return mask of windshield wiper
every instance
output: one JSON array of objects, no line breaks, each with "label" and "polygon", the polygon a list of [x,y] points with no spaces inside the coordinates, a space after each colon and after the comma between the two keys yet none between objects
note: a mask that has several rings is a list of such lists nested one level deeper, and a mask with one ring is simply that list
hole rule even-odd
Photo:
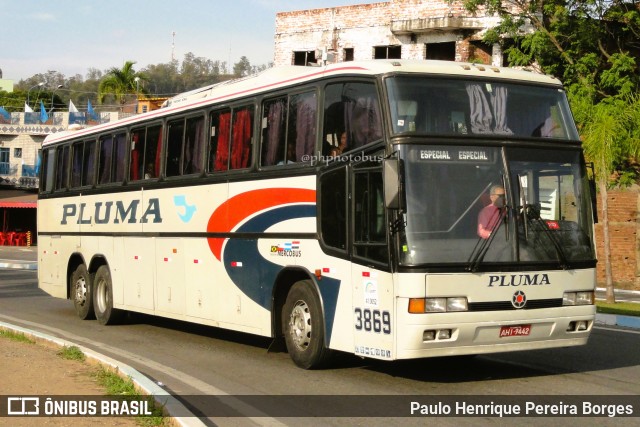
[{"label": "windshield wiper", "polygon": [[500,217],[496,223],[494,228],[487,239],[485,239],[479,236],[475,246],[474,247],[468,260],[468,264],[466,270],[471,272],[475,272],[489,249],[494,239],[498,233],[496,232],[500,227],[500,222],[504,220],[506,216],[505,214],[509,209],[508,205],[503,208],[498,208],[491,217],[488,223],[492,224],[495,219],[495,215],[500,215]]},{"label": "windshield wiper", "polygon": [[[547,223],[540,217],[540,213],[538,207],[533,204],[525,204],[523,210],[523,215],[526,221],[536,222],[548,239],[553,245],[556,253],[560,262],[560,267],[564,270],[569,268],[566,255],[558,238],[550,229]],[[525,227],[525,234],[526,232],[526,225]]]}]

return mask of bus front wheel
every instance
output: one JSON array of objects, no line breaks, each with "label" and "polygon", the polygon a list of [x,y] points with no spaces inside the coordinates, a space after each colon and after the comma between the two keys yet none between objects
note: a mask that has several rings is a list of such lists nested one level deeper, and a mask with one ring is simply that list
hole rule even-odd
[{"label": "bus front wheel", "polygon": [[99,267],[95,275],[94,282],[94,309],[96,318],[100,324],[107,325],[116,323],[120,320],[122,313],[121,311],[113,308],[113,287],[109,268],[105,265]]},{"label": "bus front wheel", "polygon": [[72,290],[72,295],[74,306],[76,313],[80,319],[85,320],[94,318],[93,301],[93,276],[88,272],[86,267],[84,264],[80,264],[72,274],[71,278]]},{"label": "bus front wheel", "polygon": [[317,368],[327,362],[330,353],[324,344],[324,325],[320,300],[310,280],[306,280],[295,283],[288,293],[282,314],[282,327],[288,352],[295,364],[304,369],[310,369]]}]

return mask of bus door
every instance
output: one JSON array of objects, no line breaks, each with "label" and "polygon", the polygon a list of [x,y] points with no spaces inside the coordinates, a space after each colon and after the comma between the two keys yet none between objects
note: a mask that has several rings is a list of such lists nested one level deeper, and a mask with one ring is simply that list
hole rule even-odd
[{"label": "bus door", "polygon": [[389,239],[384,200],[381,162],[368,161],[354,166],[351,176],[351,202],[352,268],[354,331],[355,354],[363,356],[390,360],[393,356],[393,341],[392,337],[394,298],[393,276],[389,269]]}]

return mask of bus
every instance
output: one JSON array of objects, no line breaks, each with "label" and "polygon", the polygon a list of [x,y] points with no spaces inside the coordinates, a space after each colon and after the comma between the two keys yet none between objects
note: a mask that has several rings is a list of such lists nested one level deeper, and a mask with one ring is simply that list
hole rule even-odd
[{"label": "bus", "polygon": [[91,127],[49,135],[44,142],[38,206],[38,286],[52,296],[72,300],[79,319],[94,319],[104,325],[117,322],[125,312],[138,312],[273,338],[274,348],[284,346],[298,367],[315,368],[325,365],[336,351],[385,360],[480,354],[584,345],[594,324],[595,253],[593,181],[561,82],[543,74],[482,65],[441,61],[376,60],[303,67],[272,68],[260,74],[218,84],[172,97],[158,110]]}]

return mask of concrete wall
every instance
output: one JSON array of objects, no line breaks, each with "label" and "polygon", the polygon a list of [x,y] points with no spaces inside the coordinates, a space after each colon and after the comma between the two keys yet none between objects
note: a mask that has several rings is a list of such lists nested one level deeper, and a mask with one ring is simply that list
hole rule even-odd
[{"label": "concrete wall", "polygon": [[[344,48],[354,48],[354,60],[366,60],[373,59],[373,46],[401,45],[401,59],[425,59],[426,43],[456,42],[456,61],[465,61],[478,58],[469,55],[473,53],[469,46],[470,40],[479,40],[484,29],[493,26],[498,22],[496,17],[482,15],[474,16],[465,11],[460,2],[402,0],[349,6],[277,13],[276,18],[276,27],[274,61],[274,65],[291,65],[294,51],[312,51],[318,49],[336,52],[338,62],[344,61]],[[501,65],[501,55],[498,51],[492,58],[479,58],[495,65]]]}]

